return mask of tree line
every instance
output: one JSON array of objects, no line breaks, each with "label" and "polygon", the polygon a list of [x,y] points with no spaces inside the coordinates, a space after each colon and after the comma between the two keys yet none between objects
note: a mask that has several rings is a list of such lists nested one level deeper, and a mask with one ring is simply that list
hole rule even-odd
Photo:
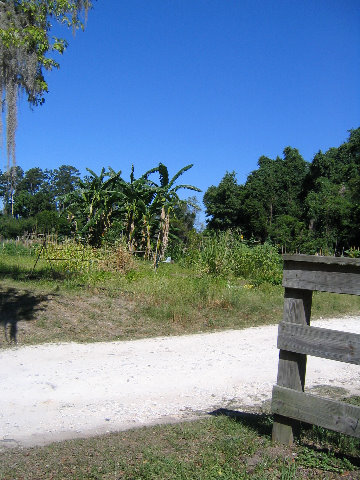
[{"label": "tree line", "polygon": [[[18,165],[0,174],[0,197],[3,203],[3,212],[0,218],[0,234],[6,238],[14,238],[26,232],[48,233],[55,232],[61,235],[76,235],[96,247],[105,242],[114,242],[121,238],[132,252],[137,251],[146,258],[163,258],[170,241],[175,247],[186,243],[194,227],[196,212],[199,208],[194,197],[186,201],[180,200],[177,192],[181,189],[200,191],[196,186],[177,184],[178,178],[193,166],[187,165],[170,178],[168,168],[161,164],[136,178],[133,166],[128,181],[118,172],[110,168],[97,174],[90,169],[83,179],[78,169],[70,165],[63,165],[53,171],[34,167],[25,172]],[[204,196],[207,220],[205,235],[228,230],[239,230],[241,237],[253,243],[271,242],[284,251],[308,253],[341,253],[359,245],[360,221],[360,128],[351,131],[348,140],[341,145],[316,154],[311,162],[306,162],[296,148],[286,147],[282,156],[274,159],[263,156],[258,160],[258,168],[250,174],[244,184],[238,184],[235,172],[226,172],[219,185],[209,187]]]},{"label": "tree line", "polygon": [[94,247],[106,242],[114,242],[122,238],[131,252],[137,251],[147,258],[163,258],[171,236],[181,239],[193,228],[197,206],[195,199],[181,200],[177,193],[181,189],[200,191],[197,187],[185,184],[177,184],[178,178],[193,166],[189,165],[182,168],[171,179],[167,166],[161,163],[136,179],[133,165],[129,181],[123,178],[120,171],[116,171],[109,167],[108,172],[103,168],[99,174],[87,168],[88,174],[82,179],[79,171],[71,165],[63,165],[54,170],[43,170],[37,166],[24,172],[22,168],[17,166],[5,172],[0,172],[0,194],[3,204],[3,213],[0,218],[0,230],[3,237],[12,238],[29,232],[46,233],[55,232],[61,235],[76,235]]},{"label": "tree line", "polygon": [[246,238],[261,242],[269,241],[278,245],[288,252],[316,253],[320,251],[340,253],[355,246],[359,248],[360,220],[360,128],[351,131],[347,141],[338,147],[331,148],[325,152],[319,151],[310,162],[306,162],[296,148],[286,147],[283,152],[283,156],[273,159],[263,156],[258,159],[258,169],[250,173],[245,183],[241,185],[237,182],[235,172],[226,172],[219,185],[209,187],[204,196],[207,220],[207,230],[212,231],[224,231],[228,229],[239,229]]}]

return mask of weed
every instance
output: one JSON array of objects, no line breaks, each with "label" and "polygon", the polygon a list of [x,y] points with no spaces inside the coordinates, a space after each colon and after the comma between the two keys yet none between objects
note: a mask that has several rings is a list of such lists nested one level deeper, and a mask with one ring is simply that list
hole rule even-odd
[{"label": "weed", "polygon": [[345,457],[339,457],[335,455],[332,451],[317,451],[313,449],[306,447],[301,447],[300,453],[298,454],[297,461],[304,467],[318,469],[325,471],[340,473],[344,473],[346,471],[353,470],[354,468],[353,464]]},{"label": "weed", "polygon": [[27,247],[20,243],[15,241],[3,241],[0,247],[0,254],[12,256],[31,256],[35,254],[35,251],[33,247]]},{"label": "weed", "polygon": [[255,285],[259,285],[263,283],[270,283],[276,285],[281,284],[282,274],[282,259],[276,248],[268,244],[251,246],[245,243],[241,236],[237,235],[236,232],[227,231],[207,236],[203,236],[200,240],[195,236],[192,241],[179,259],[182,264],[188,266],[192,266],[199,274],[208,274],[226,277],[230,275],[250,280]]},{"label": "weed", "polygon": [[294,459],[293,459],[284,464],[281,469],[280,476],[280,480],[296,480],[297,476],[297,472],[296,463]]},{"label": "weed", "polygon": [[308,479],[318,480],[338,478],[349,471],[353,473],[351,478],[358,478],[356,468],[349,460],[338,457],[330,450],[325,452],[318,449],[295,445],[291,448],[271,446],[270,433],[264,431],[261,421],[263,416],[252,414],[252,424],[246,421],[246,416],[235,419],[222,415],[201,420],[171,425],[155,426],[90,438],[55,443],[47,446],[28,449],[3,450],[0,454],[0,478],[25,478],[29,480],[48,478],[55,480],[92,479],[101,479],[184,480],[198,479],[203,480],[266,480],[279,479],[283,480]]}]

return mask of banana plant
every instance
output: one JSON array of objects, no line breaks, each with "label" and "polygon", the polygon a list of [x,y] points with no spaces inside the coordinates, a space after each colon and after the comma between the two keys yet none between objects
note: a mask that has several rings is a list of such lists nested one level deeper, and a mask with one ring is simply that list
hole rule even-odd
[{"label": "banana plant", "polygon": [[150,256],[150,222],[151,212],[149,208],[156,194],[156,190],[153,184],[148,178],[152,170],[147,172],[136,180],[134,170],[133,164],[130,176],[130,181],[121,180],[120,185],[124,200],[124,205],[125,217],[124,221],[128,247],[130,251],[134,251],[138,246],[140,250],[145,251],[145,256]]},{"label": "banana plant", "polygon": [[168,169],[163,163],[159,163],[158,167],[152,170],[152,173],[157,172],[159,173],[159,185],[154,184],[156,193],[152,207],[159,212],[159,220],[155,258],[155,266],[159,260],[163,260],[165,256],[165,252],[168,245],[171,215],[174,211],[174,207],[180,204],[181,201],[177,193],[180,189],[185,189],[200,192],[202,191],[200,189],[192,185],[185,184],[175,185],[175,183],[181,175],[193,167],[193,163],[181,168],[169,181],[169,174]]},{"label": "banana plant", "polygon": [[115,206],[119,204],[123,199],[123,195],[118,186],[121,176],[121,171],[115,173],[112,169],[107,173],[103,167],[99,176],[94,171],[87,169],[90,175],[86,176],[84,180],[79,180],[75,191],[65,195],[64,200],[67,206],[68,216],[77,220],[82,224],[81,234],[87,236],[90,244],[97,246],[101,244],[102,238],[111,224]]}]

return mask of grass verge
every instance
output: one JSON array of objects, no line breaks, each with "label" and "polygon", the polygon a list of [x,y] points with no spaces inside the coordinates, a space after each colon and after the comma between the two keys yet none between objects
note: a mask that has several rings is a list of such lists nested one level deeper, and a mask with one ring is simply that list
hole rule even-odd
[{"label": "grass verge", "polygon": [[318,428],[304,428],[298,442],[290,448],[271,444],[272,421],[270,415],[223,411],[218,411],[211,417],[197,421],[170,425],[150,427],[85,439],[68,441],[27,449],[11,449],[0,452],[0,475],[3,480],[38,480],[42,479],[63,480],[83,479],[123,480],[180,480],[201,479],[205,480],[276,479],[334,479],[338,478],[359,479],[359,441]]},{"label": "grass verge", "polygon": [[[34,258],[30,256],[18,256],[0,255],[0,279],[1,321],[9,330],[13,324],[20,345],[39,343],[73,341],[79,342],[108,341],[215,331],[223,329],[236,329],[276,323],[282,318],[283,300],[283,287],[266,284],[255,286],[242,279],[233,277],[216,277],[209,275],[196,275],[193,270],[173,264],[161,264],[156,273],[148,263],[142,262],[126,273],[116,273],[104,271],[85,272],[81,273],[52,271],[46,262],[42,259],[33,273]],[[360,313],[360,297],[315,292],[313,299],[313,318]]]}]

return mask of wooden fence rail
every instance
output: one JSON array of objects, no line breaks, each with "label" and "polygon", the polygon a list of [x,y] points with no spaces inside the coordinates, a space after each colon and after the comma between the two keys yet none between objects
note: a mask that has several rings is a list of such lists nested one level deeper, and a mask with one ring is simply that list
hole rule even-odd
[{"label": "wooden fence rail", "polygon": [[342,402],[324,399],[304,392],[307,354],[353,364],[360,364],[360,335],[310,326],[312,295],[314,290],[337,293],[360,295],[360,260],[356,259],[299,255],[284,255],[283,285],[285,288],[283,321],[279,325],[277,346],[280,350],[277,383],[273,388],[272,401],[272,410],[274,414],[273,441],[291,445],[298,421],[311,423],[360,438],[360,408]]}]

